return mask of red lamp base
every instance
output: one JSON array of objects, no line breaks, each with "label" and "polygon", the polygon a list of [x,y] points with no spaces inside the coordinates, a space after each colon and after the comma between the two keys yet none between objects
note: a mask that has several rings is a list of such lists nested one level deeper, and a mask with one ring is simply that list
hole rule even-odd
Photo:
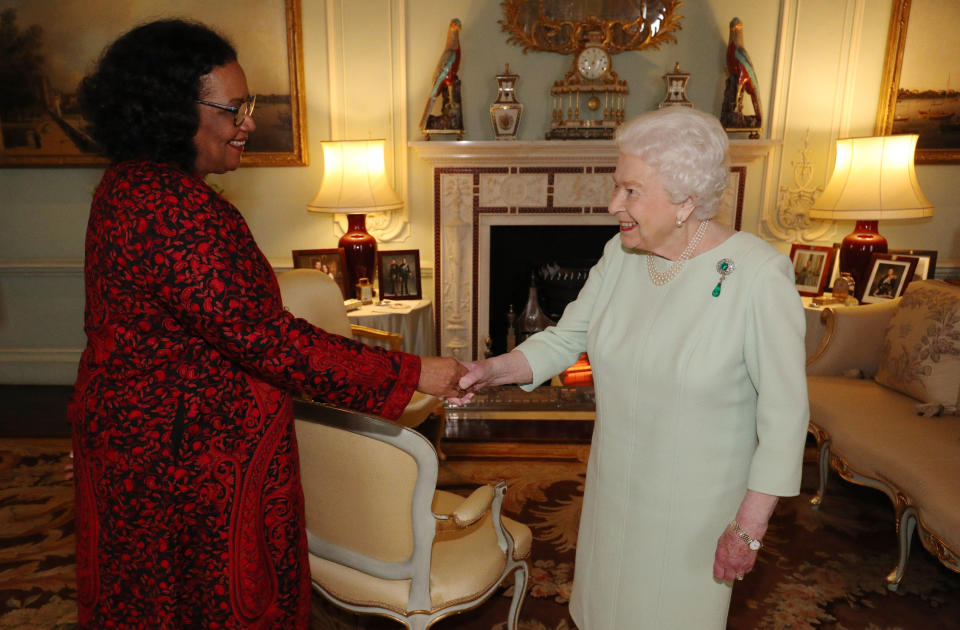
[{"label": "red lamp base", "polygon": [[346,261],[346,278],[350,295],[352,295],[358,282],[362,278],[366,278],[373,282],[375,270],[375,259],[377,248],[376,239],[365,230],[365,214],[348,214],[348,231],[339,239],[339,247],[343,248]]},{"label": "red lamp base", "polygon": [[869,265],[873,253],[887,253],[887,240],[877,232],[878,221],[857,221],[854,231],[846,236],[842,241],[839,254],[839,272],[852,274],[855,284],[855,295],[858,300],[862,298],[869,272]]}]

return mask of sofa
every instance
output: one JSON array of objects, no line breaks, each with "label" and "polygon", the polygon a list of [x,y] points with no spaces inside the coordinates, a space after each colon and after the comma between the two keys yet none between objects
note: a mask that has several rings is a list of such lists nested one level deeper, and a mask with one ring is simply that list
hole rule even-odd
[{"label": "sofa", "polygon": [[822,316],[826,331],[820,346],[807,362],[811,431],[818,445],[819,489],[812,501],[815,509],[827,509],[825,493],[830,468],[848,481],[877,489],[889,496],[894,508],[894,526],[898,535],[898,556],[896,566],[886,578],[889,590],[896,590],[903,578],[915,530],[925,548],[947,567],[960,573],[960,417],[956,414],[960,397],[960,285],[940,280],[911,282],[902,297],[885,303],[824,310]]}]

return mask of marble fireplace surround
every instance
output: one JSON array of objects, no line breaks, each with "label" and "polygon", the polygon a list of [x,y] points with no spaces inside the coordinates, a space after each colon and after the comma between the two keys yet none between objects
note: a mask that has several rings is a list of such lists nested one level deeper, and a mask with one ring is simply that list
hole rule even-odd
[{"label": "marble fireplace surround", "polygon": [[[409,144],[433,169],[434,195],[434,261],[436,346],[439,354],[466,360],[482,356],[489,328],[489,285],[477,279],[486,278],[489,267],[490,227],[494,225],[607,225],[615,223],[606,208],[612,184],[611,175],[616,165],[617,151],[612,141],[416,141]],[[768,153],[775,142],[760,140],[731,140],[733,199],[729,201],[731,214],[741,205],[747,164]]]}]

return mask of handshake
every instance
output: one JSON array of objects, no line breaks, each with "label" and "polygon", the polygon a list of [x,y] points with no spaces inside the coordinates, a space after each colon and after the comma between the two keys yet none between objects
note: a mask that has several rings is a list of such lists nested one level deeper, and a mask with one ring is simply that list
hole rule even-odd
[{"label": "handshake", "polygon": [[461,361],[448,357],[421,357],[421,372],[417,390],[443,398],[455,404],[463,404],[469,401],[474,393],[492,386],[511,383],[523,384],[531,382],[533,374],[529,364],[522,352],[515,350],[506,354],[478,361]]}]

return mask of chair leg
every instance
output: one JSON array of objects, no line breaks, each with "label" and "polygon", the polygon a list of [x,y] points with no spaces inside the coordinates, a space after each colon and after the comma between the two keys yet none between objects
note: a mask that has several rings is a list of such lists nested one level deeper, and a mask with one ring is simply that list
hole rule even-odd
[{"label": "chair leg", "polygon": [[526,592],[529,573],[527,562],[524,561],[519,564],[514,572],[514,592],[508,616],[507,625],[507,630],[517,630],[519,621],[519,615]]},{"label": "chair leg", "polygon": [[405,624],[409,630],[426,630],[430,625],[430,619],[429,615],[421,614],[415,614],[408,617]]},{"label": "chair leg", "polygon": [[445,434],[446,418],[444,403],[441,403],[435,413],[438,419],[437,426],[437,430],[435,444],[435,448],[438,458],[441,462],[446,460],[447,457],[442,448],[442,441]]},{"label": "chair leg", "polygon": [[829,464],[830,456],[829,452],[830,440],[824,440],[820,445],[818,452],[819,483],[817,493],[810,501],[814,509],[818,509],[822,503],[829,474]]},{"label": "chair leg", "polygon": [[888,590],[893,591],[897,590],[903,577],[910,552],[913,536],[917,522],[915,509],[912,507],[907,507],[897,520],[898,544],[898,562],[896,567],[890,572],[886,578]]}]

